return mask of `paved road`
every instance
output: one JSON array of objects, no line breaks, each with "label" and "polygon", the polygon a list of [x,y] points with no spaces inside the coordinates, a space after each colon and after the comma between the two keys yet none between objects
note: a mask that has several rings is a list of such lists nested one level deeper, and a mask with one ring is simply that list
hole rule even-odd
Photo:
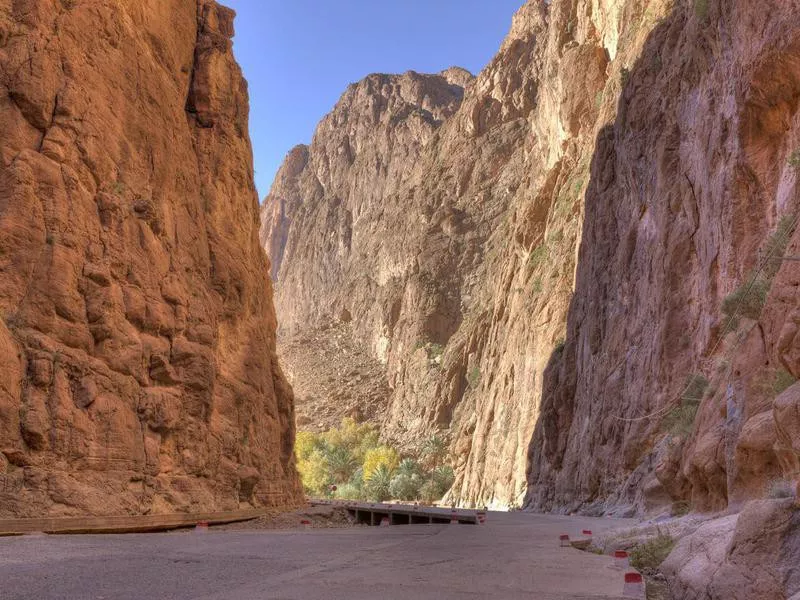
[{"label": "paved road", "polygon": [[156,534],[70,536],[28,536],[0,539],[0,599],[7,600],[132,600],[153,599],[192,600],[441,600],[449,599],[536,600],[597,600],[621,597],[622,573],[609,569],[610,558],[558,547],[558,533],[578,533],[583,527],[598,531],[621,525],[622,521],[522,514],[490,513],[486,525],[412,525],[300,531],[213,531],[202,534],[191,531]]}]

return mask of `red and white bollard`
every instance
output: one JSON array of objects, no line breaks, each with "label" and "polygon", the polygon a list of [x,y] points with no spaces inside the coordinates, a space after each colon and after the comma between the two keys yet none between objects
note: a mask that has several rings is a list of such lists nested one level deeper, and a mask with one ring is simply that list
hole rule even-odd
[{"label": "red and white bollard", "polygon": [[582,535],[587,537],[591,538],[592,536],[593,535],[591,530],[584,529],[583,531],[582,529]]},{"label": "red and white bollard", "polygon": [[485,510],[483,511],[477,511],[476,516],[477,520],[477,524],[484,524],[486,520],[486,512]]},{"label": "red and white bollard", "polygon": [[311,521],[307,519],[301,519],[300,524],[305,528],[309,528],[311,525]]},{"label": "red and white bollard", "polygon": [[614,564],[613,562],[613,567],[617,569],[623,570],[629,568],[629,556],[627,552],[623,551],[615,551],[613,554]]},{"label": "red and white bollard", "polygon": [[383,517],[380,522],[380,526],[384,527],[392,525],[391,524],[389,517]]},{"label": "red and white bollard", "polygon": [[207,533],[209,530],[209,525],[208,521],[200,521],[196,523],[195,530],[196,533]]},{"label": "red and white bollard", "polygon": [[623,597],[641,600],[645,600],[646,596],[645,585],[642,575],[637,572],[629,572],[625,574],[623,593]]},{"label": "red and white bollard", "polygon": [[452,510],[450,524],[458,524],[459,522],[456,510]]},{"label": "red and white bollard", "polygon": [[569,535],[565,534],[561,534],[559,537],[560,541],[560,546],[563,547],[570,547],[570,540]]}]

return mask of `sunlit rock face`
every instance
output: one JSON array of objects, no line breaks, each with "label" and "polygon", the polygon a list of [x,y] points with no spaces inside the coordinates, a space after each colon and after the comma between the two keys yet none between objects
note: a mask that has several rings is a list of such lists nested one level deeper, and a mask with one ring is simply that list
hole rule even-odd
[{"label": "sunlit rock face", "polygon": [[[795,214],[797,166],[798,46],[797,2],[735,2],[723,9],[717,1],[557,0],[526,2],[496,56],[480,74],[372,76],[351,87],[319,127],[310,147],[292,150],[262,210],[262,241],[272,254],[277,304],[287,339],[344,330],[380,366],[388,391],[381,419],[385,435],[410,445],[439,428],[448,434],[458,477],[449,498],[463,505],[527,505],[537,509],[642,512],[689,500],[698,508],[716,508],[760,495],[769,479],[792,474],[795,401],[778,393],[800,373],[795,363],[795,261],[776,265],[763,309],[727,326],[722,301],[741,286],[767,249],[782,217]],[[332,364],[332,381],[348,381],[347,371]],[[304,373],[289,361],[286,368],[297,379]],[[673,410],[690,391],[683,411]]]},{"label": "sunlit rock face", "polygon": [[276,322],[266,258],[258,242],[257,198],[253,181],[246,85],[232,55],[233,12],[208,0],[65,2],[54,0],[0,1],[0,132],[0,313],[0,516],[131,514],[297,504],[302,499],[292,453],[294,424],[292,391],[279,370],[275,349]]}]

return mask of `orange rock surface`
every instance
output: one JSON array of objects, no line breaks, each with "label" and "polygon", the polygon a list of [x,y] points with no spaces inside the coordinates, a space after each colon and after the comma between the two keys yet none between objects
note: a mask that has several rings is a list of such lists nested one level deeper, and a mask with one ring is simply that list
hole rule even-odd
[{"label": "orange rock surface", "polygon": [[221,510],[298,503],[301,494],[293,462],[293,398],[274,353],[276,322],[266,258],[258,242],[257,200],[248,130],[248,90],[232,54],[233,12],[209,0],[134,0],[87,2],[48,0],[2,0],[0,10],[0,313],[0,516],[154,513],[193,510]]}]

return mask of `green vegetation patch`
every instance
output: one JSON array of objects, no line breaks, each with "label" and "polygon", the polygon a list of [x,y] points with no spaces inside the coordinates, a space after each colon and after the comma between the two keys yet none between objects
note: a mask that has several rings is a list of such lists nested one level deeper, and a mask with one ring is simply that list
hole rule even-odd
[{"label": "green vegetation patch", "polygon": [[480,383],[481,373],[479,367],[475,366],[469,372],[467,376],[468,383],[470,388],[474,389],[478,387],[479,381]]},{"label": "green vegetation patch", "polygon": [[738,318],[743,317],[756,320],[760,317],[767,299],[774,278],[780,268],[789,240],[795,228],[795,221],[788,216],[781,219],[777,226],[775,231],[767,240],[761,249],[760,254],[764,257],[765,261],[760,271],[748,275],[745,282],[724,299],[722,305],[722,312],[732,320],[733,328],[738,327]]},{"label": "green vegetation patch", "polygon": [[696,16],[700,21],[704,22],[708,19],[709,13],[709,0],[695,0],[694,9]]},{"label": "green vegetation patch", "polygon": [[660,566],[670,553],[674,547],[676,542],[670,535],[660,534],[658,536],[634,547],[630,554],[630,565],[639,570],[655,570]]},{"label": "green vegetation patch", "polygon": [[777,479],[770,481],[767,485],[767,497],[771,499],[778,499],[793,498],[795,495],[794,487],[791,482],[781,479]]},{"label": "green vegetation patch", "polygon": [[532,269],[537,267],[544,263],[547,259],[549,255],[549,250],[545,244],[541,244],[534,249],[531,253],[528,259],[528,267]]},{"label": "green vegetation patch", "polygon": [[356,500],[385,501],[389,499],[434,502],[440,500],[452,485],[455,479],[453,469],[447,464],[448,444],[440,434],[434,434],[420,444],[418,451],[411,456],[403,456],[395,447],[381,442],[377,427],[370,424],[360,424],[351,418],[345,418],[340,426],[319,434],[303,431],[297,433],[295,447],[298,469],[306,493],[312,496]]},{"label": "green vegetation patch", "polygon": [[701,401],[709,386],[709,381],[701,374],[694,374],[687,377],[680,403],[667,414],[662,422],[662,430],[677,436],[688,437],[691,433]]}]

